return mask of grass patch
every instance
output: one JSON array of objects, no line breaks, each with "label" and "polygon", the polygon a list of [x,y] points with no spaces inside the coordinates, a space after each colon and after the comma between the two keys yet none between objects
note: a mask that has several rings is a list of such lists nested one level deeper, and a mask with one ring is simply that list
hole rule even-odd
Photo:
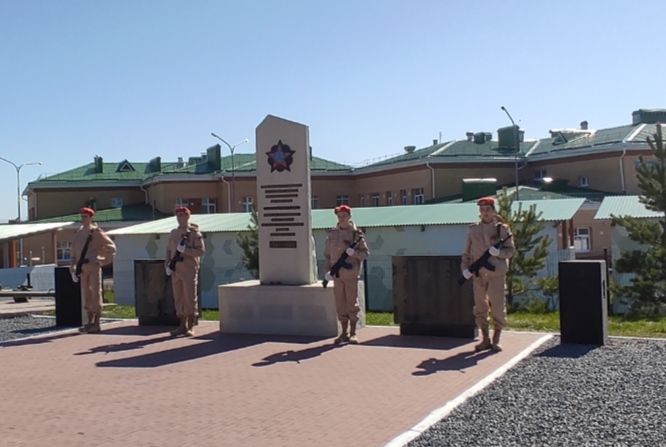
[{"label": "grass patch", "polygon": [[[666,338],[666,316],[651,318],[639,318],[633,317],[611,316],[608,323],[608,329],[609,335],[660,338]],[[550,332],[560,332],[559,312],[542,313],[516,312],[508,315],[507,320],[507,329],[519,331]],[[126,305],[108,305],[103,308],[102,316],[106,318],[123,318],[130,319],[137,318],[134,306]],[[395,326],[392,312],[366,312],[366,326]],[[203,309],[201,319],[209,321],[219,321],[219,311],[215,309]]]},{"label": "grass patch", "polygon": [[114,304],[110,305],[105,305],[102,310],[102,318],[125,319],[133,319],[137,318],[134,306],[126,305],[119,305]]},{"label": "grass patch", "polygon": [[371,326],[375,325],[380,326],[392,326],[396,325],[393,319],[394,317],[392,312],[366,312],[366,325]]}]

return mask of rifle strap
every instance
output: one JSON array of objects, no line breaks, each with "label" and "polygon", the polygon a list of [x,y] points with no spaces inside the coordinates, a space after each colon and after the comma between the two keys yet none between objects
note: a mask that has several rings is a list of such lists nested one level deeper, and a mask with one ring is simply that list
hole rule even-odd
[{"label": "rifle strap", "polygon": [[91,229],[88,235],[80,255],[80,260],[83,260],[87,254],[87,253],[91,239],[92,239],[93,233],[94,230]]}]

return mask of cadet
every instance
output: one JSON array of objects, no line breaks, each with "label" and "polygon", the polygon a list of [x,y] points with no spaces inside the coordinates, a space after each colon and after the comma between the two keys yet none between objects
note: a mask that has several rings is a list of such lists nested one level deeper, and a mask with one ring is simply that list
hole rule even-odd
[{"label": "cadet", "polygon": [[93,222],[94,210],[88,207],[80,208],[81,225],[72,239],[70,272],[75,283],[80,281],[81,293],[88,321],[84,326],[79,329],[81,332],[94,333],[100,332],[100,319],[102,304],[102,267],[112,263],[116,250],[115,244],[103,230]]},{"label": "cadet", "polygon": [[173,336],[181,335],[194,336],[193,327],[197,316],[197,283],[201,257],[205,252],[204,242],[196,224],[189,222],[191,211],[186,207],[177,207],[175,211],[179,227],[171,231],[167,247],[165,271],[172,277],[172,284],[176,314],[180,323],[178,328],[169,333]]},{"label": "cadet", "polygon": [[[502,349],[499,343],[501,332],[506,324],[505,293],[505,284],[508,267],[508,260],[514,253],[513,238],[506,238],[511,234],[508,226],[502,222],[495,209],[495,200],[490,197],[485,197],[478,200],[481,222],[470,225],[461,265],[463,275],[467,280],[473,276],[474,310],[475,321],[482,334],[482,341],[474,347],[476,351],[491,349],[497,352]],[[470,265],[482,256],[487,249],[490,255],[489,261],[495,268],[495,272],[482,267],[476,274],[469,271]],[[492,316],[494,332],[491,343],[489,335],[488,312],[489,308]],[[499,249],[494,246],[498,241],[507,239]]]},{"label": "cadet", "polygon": [[[334,340],[336,344],[347,342],[357,344],[356,328],[360,309],[358,298],[358,282],[362,261],[368,256],[369,251],[362,232],[357,229],[351,218],[351,208],[346,205],[339,205],[334,211],[338,220],[337,226],[328,232],[326,240],[324,253],[327,273],[325,275],[326,281],[333,281],[337,315],[342,327],[342,333]],[[334,264],[339,260],[343,253],[347,255],[346,264],[339,271],[337,276],[330,271]]]}]

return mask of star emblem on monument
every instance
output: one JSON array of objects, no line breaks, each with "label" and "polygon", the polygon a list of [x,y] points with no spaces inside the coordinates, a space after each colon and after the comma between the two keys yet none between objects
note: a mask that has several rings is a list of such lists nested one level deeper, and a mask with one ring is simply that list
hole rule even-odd
[{"label": "star emblem on monument", "polygon": [[268,157],[268,163],[271,167],[271,172],[276,171],[281,172],[285,170],[290,171],[290,167],[293,161],[293,155],[295,152],[288,145],[284,144],[279,140],[277,144],[271,147],[271,150],[266,153]]}]

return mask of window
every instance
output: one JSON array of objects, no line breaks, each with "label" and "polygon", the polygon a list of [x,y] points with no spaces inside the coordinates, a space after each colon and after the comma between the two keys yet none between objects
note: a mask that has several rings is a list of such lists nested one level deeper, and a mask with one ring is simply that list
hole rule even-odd
[{"label": "window", "polygon": [[56,256],[58,263],[63,262],[69,261],[71,258],[71,241],[57,241],[56,248]]},{"label": "window", "polygon": [[412,189],[413,204],[423,204],[425,200],[424,199],[424,193],[423,188],[419,188],[415,189]]},{"label": "window", "polygon": [[581,176],[579,177],[578,186],[581,187],[589,187],[589,180],[587,176]]},{"label": "window", "polygon": [[343,205],[348,205],[349,203],[349,197],[346,195],[338,195],[336,198],[336,206]]},{"label": "window", "polygon": [[366,205],[366,200],[365,195],[361,195],[360,198],[360,207],[365,207]]},{"label": "window", "polygon": [[111,207],[114,208],[122,208],[123,204],[123,199],[120,197],[112,197],[111,202]]},{"label": "window", "polygon": [[244,212],[251,212],[253,209],[253,197],[249,196],[245,196],[247,197],[244,197],[241,203]]},{"label": "window", "polygon": [[538,180],[547,177],[547,170],[545,169],[539,169],[535,174],[535,179]]},{"label": "window", "polygon": [[380,206],[380,194],[378,193],[372,193],[370,197],[370,204],[372,207],[376,207]]},{"label": "window", "polygon": [[388,191],[387,193],[386,191],[386,202],[387,206],[392,206],[393,204],[393,196],[392,192]]},{"label": "window", "polygon": [[314,209],[318,209],[319,207],[319,197],[317,196],[312,196],[311,199],[311,208]]},{"label": "window", "polygon": [[587,252],[591,251],[591,245],[590,234],[591,232],[589,227],[579,227],[574,229],[574,246],[576,252]]},{"label": "window", "polygon": [[217,209],[216,200],[215,198],[204,197],[203,199],[202,197],[202,213],[206,214],[210,214],[217,213]]},{"label": "window", "polygon": [[188,204],[188,199],[178,198],[176,200],[175,207],[180,207],[187,206]]},{"label": "window", "polygon": [[400,201],[401,205],[407,205],[408,203],[408,199],[407,190],[402,189],[401,191],[400,189]]}]

